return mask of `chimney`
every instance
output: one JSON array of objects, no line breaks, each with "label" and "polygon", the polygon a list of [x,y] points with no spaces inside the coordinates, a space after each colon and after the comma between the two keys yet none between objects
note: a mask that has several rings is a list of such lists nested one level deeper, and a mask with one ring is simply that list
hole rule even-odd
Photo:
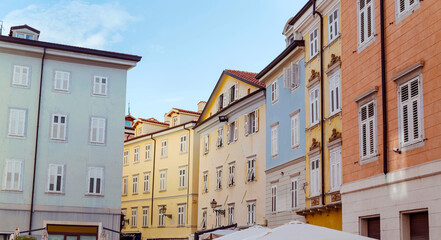
[{"label": "chimney", "polygon": [[207,102],[203,101],[201,101],[197,104],[198,108],[198,112],[201,113],[205,107],[205,106]]}]

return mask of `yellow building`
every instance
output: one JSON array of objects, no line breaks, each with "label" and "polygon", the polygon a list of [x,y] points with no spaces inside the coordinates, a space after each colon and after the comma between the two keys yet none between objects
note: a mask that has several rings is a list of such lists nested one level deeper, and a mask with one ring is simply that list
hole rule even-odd
[{"label": "yellow building", "polygon": [[201,115],[195,130],[200,136],[199,196],[198,217],[199,221],[198,230],[208,229],[235,224],[242,226],[261,224],[265,224],[265,105],[265,89],[264,84],[255,79],[256,73],[231,70],[225,70],[220,77]]},{"label": "yellow building", "polygon": [[[126,233],[141,233],[143,239],[188,239],[191,233],[195,232],[197,227],[199,143],[199,136],[193,129],[200,114],[201,113],[174,108],[165,115],[165,121],[161,122],[153,118],[146,119],[138,118],[133,123],[135,135],[124,142],[122,193],[122,212],[125,216],[125,223],[122,231]],[[202,109],[205,102],[201,102],[197,108]]]},{"label": "yellow building", "polygon": [[342,220],[340,186],[342,182],[341,167],[341,136],[342,126],[341,103],[341,89],[340,58],[341,54],[340,25],[340,0],[323,0],[317,2],[313,0],[308,2],[304,7],[291,21],[293,34],[301,34],[305,42],[305,103],[306,159],[306,209],[296,212],[305,216],[307,223],[342,230]]}]

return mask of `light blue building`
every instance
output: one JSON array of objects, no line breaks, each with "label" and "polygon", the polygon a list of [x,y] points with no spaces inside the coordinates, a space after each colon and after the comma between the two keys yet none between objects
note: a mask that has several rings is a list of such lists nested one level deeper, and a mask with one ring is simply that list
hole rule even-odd
[{"label": "light blue building", "polygon": [[287,48],[255,77],[266,84],[266,153],[266,209],[265,214],[269,227],[275,227],[293,220],[299,220],[304,221],[304,217],[296,214],[297,210],[305,208],[305,194],[304,190],[305,178],[305,113],[304,109],[305,95],[304,89],[305,85],[304,72],[304,42],[301,37],[293,32],[292,27],[287,24],[284,30]]},{"label": "light blue building", "polygon": [[[124,116],[127,73],[142,58],[137,56],[56,44],[38,41],[39,31],[25,25],[11,28],[10,36],[0,36],[0,198],[0,240],[6,236],[1,234],[11,232],[17,227],[23,230],[46,228],[49,233],[49,239],[79,239],[83,240],[96,239],[104,227],[119,231],[120,227],[120,219],[122,162],[124,131]],[[106,231],[110,239],[116,239],[120,236]],[[41,238],[42,231],[36,231],[31,234]]]}]

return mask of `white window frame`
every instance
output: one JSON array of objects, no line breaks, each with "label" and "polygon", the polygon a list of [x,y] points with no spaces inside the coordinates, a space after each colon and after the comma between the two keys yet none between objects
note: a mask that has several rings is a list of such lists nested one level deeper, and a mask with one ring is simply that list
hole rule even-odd
[{"label": "white window frame", "polygon": [[218,128],[218,132],[217,145],[218,148],[223,147],[223,127],[219,127],[221,128]]},{"label": "white window frame", "polygon": [[208,172],[204,172],[203,175],[203,189],[202,191],[203,193],[207,193],[208,191]]},{"label": "white window frame", "polygon": [[143,207],[142,210],[142,227],[148,227],[149,213],[149,207]]},{"label": "white window frame", "polygon": [[[90,139],[89,137],[90,143],[97,144],[103,144],[105,143],[106,135],[106,118],[95,117],[91,117],[90,124]],[[94,139],[94,135],[95,133],[95,137]],[[99,132],[102,131],[101,133]]]},{"label": "white window frame", "polygon": [[291,179],[290,194],[291,192],[291,207],[292,209],[296,209],[299,208],[299,181],[298,177],[296,177]]},{"label": "white window frame", "polygon": [[201,229],[206,229],[207,225],[207,210],[205,209],[203,209],[202,214]]},{"label": "white window frame", "polygon": [[[373,42],[374,42],[375,38],[375,0],[357,0],[357,32],[358,46],[358,50],[359,54],[362,51]],[[371,12],[371,26],[370,24],[371,31],[371,35],[368,35],[368,28],[369,30],[368,22],[368,18],[367,14],[368,12],[368,8],[370,8]],[[363,1],[365,3],[364,7],[360,10],[360,1]],[[361,18],[365,24],[364,25],[364,29],[361,25]],[[361,35],[364,35],[364,41],[362,41],[362,39]],[[367,4],[366,3],[367,1],[371,1]],[[363,18],[362,16],[363,13]],[[362,32],[363,29],[363,34]]]},{"label": "white window frame", "polygon": [[139,175],[137,174],[138,175],[133,175],[132,178],[132,194],[137,194],[139,193],[138,189],[139,191]]},{"label": "white window frame", "polygon": [[[340,13],[338,4],[336,7],[332,9],[333,10],[328,13],[328,45],[340,36],[340,27],[339,23],[340,17],[339,15]],[[332,17],[332,22],[331,20]]]},{"label": "white window frame", "polygon": [[274,104],[278,101],[279,97],[279,80],[284,76],[282,75],[273,82],[271,84],[271,103]]},{"label": "white window frame", "polygon": [[226,101],[225,97],[226,99],[226,94],[224,93],[220,93],[222,94],[219,94],[218,98],[217,102],[218,101],[217,105],[218,104],[217,110],[219,111],[223,110],[226,106],[225,105]]},{"label": "white window frame", "polygon": [[299,146],[300,144],[300,113],[298,112],[291,116],[291,148],[293,149]]},{"label": "white window frame", "polygon": [[232,103],[238,100],[239,97],[237,96],[239,95],[238,88],[238,82],[235,83],[231,86],[229,90],[230,94],[230,98],[229,99],[230,103]]},{"label": "white window frame", "polygon": [[[331,116],[340,112],[341,112],[341,103],[342,105],[341,98],[341,79],[340,70],[338,70],[328,77],[329,87],[329,106],[330,116]],[[335,106],[333,104],[334,102]]]},{"label": "white window frame", "polygon": [[[53,140],[65,141],[66,139],[67,131],[66,133],[67,123],[67,115],[57,114],[52,114],[51,119],[51,120],[50,138]],[[58,122],[55,122],[55,118],[59,119],[58,120]],[[64,123],[62,123],[62,119],[64,118]]]},{"label": "white window frame", "polygon": [[70,72],[62,71],[56,71],[58,70],[54,71],[54,82],[53,89],[56,91],[68,92],[70,88]]},{"label": "white window frame", "polygon": [[252,158],[248,158],[247,161],[247,182],[257,181],[256,174],[256,158],[254,157]]},{"label": "white window frame", "polygon": [[127,195],[128,193],[128,177],[123,177],[122,180],[122,195]]},{"label": "white window frame", "polygon": [[208,134],[204,136],[204,154],[208,154],[209,152],[209,136]]},{"label": "white window frame", "polygon": [[27,110],[23,109],[10,108],[9,111],[9,117],[8,132],[8,136],[19,137],[23,137],[25,136],[26,126],[27,114]]},{"label": "white window frame", "polygon": [[222,188],[222,167],[218,167],[216,170],[216,190],[221,190]]},{"label": "white window frame", "polygon": [[256,202],[254,201],[249,201],[251,202],[247,202],[247,224],[250,225],[250,226],[255,224],[256,222]]},{"label": "white window frame", "polygon": [[129,150],[124,150],[123,155],[123,165],[129,165]]},{"label": "white window frame", "polygon": [[134,163],[139,163],[140,161],[140,156],[139,158],[140,152],[139,154],[140,148],[141,147],[137,146],[135,147],[134,148],[134,155],[133,153],[134,159]]},{"label": "white window frame", "polygon": [[161,158],[164,158],[168,156],[168,140],[162,140],[161,143]]},{"label": "white window frame", "polygon": [[230,187],[235,185],[235,164],[234,162],[229,164],[229,173],[228,186],[230,186]]},{"label": "white window frame", "polygon": [[229,204],[228,207],[227,215],[228,225],[230,225],[234,224],[234,214],[235,204]]},{"label": "white window frame", "polygon": [[296,88],[300,86],[300,67],[299,63],[295,62],[291,62],[290,66],[284,68],[284,87],[288,89],[291,89],[291,91],[295,90]]},{"label": "white window frame", "polygon": [[[104,168],[102,167],[88,167],[88,177],[87,194],[98,195],[103,195],[104,181]],[[92,185],[92,191],[90,191],[91,189],[90,190],[91,183]],[[91,179],[94,179],[93,184],[91,181]],[[99,181],[99,186],[98,183],[98,179]]]},{"label": "white window frame", "polygon": [[147,193],[150,192],[150,172],[146,173],[144,173],[143,180],[143,193]]},{"label": "white window frame", "polygon": [[330,149],[330,188],[331,192],[338,191],[339,191],[342,184],[342,156],[341,147],[335,147],[337,148]]},{"label": "white window frame", "polygon": [[165,170],[160,170],[159,173],[159,191],[166,191],[167,187],[167,171]]},{"label": "white window frame", "polygon": [[319,46],[320,42],[319,37],[319,28],[320,27],[316,26],[309,32],[309,59],[311,59],[318,55],[319,51],[320,51]]},{"label": "white window frame", "polygon": [[[360,164],[362,164],[368,159],[376,157],[378,152],[378,148],[377,144],[378,140],[377,131],[377,118],[376,101],[375,99],[371,99],[359,105],[359,146]],[[369,105],[373,103],[373,116],[369,116]],[[362,114],[363,108],[366,108],[366,118],[364,121],[362,118]],[[363,126],[367,127],[366,128],[366,139],[363,138]],[[366,154],[364,154],[364,144],[363,146],[364,140],[366,143]],[[372,135],[373,139],[371,137],[369,133],[372,131]],[[369,150],[372,149],[372,151]]]},{"label": "white window frame", "polygon": [[172,118],[172,127],[174,127],[178,125],[178,116],[177,118],[176,116]]},{"label": "white window frame", "polygon": [[[18,191],[22,191],[23,168],[23,164],[24,164],[22,160],[6,159],[4,166],[3,175],[3,179],[2,190]],[[7,180],[10,179],[10,181]]]},{"label": "white window frame", "polygon": [[[219,211],[216,211],[215,214],[215,227],[221,227],[222,225],[222,216]],[[221,210],[220,207],[218,207],[214,210]]]},{"label": "white window frame", "polygon": [[166,221],[165,217],[165,213],[161,213],[161,209],[167,206],[164,205],[162,206],[158,206],[158,226],[162,226],[161,227],[165,226],[166,222],[165,219]]},{"label": "white window frame", "polygon": [[29,87],[30,73],[30,67],[26,66],[18,65],[14,65],[13,67],[12,86],[25,87]]},{"label": "white window frame", "polygon": [[107,96],[108,92],[108,79],[107,77],[99,76],[94,76],[93,79],[93,90],[92,94],[94,95],[101,96]]},{"label": "white window frame", "polygon": [[274,158],[278,156],[278,124],[274,126],[271,126],[271,154],[272,158]]},{"label": "white window frame", "polygon": [[178,182],[178,188],[186,188],[187,186],[187,168],[186,166],[184,167],[179,167],[178,172],[179,179]]},{"label": "white window frame", "polygon": [[185,204],[178,204],[178,218],[177,225],[180,226],[184,226],[185,224],[185,208],[186,208]]},{"label": "white window frame", "polygon": [[273,185],[272,187],[271,185],[271,212],[277,212],[277,185]]},{"label": "white window frame", "polygon": [[132,207],[131,210],[131,227],[137,227],[137,209],[138,211],[137,207]]},{"label": "white window frame", "polygon": [[238,123],[237,119],[234,121],[229,123],[227,127],[227,143],[230,144],[235,142],[236,140],[237,142],[238,128]]},{"label": "white window frame", "polygon": [[[414,3],[412,4],[411,5],[410,0],[395,0],[395,8],[396,24],[400,23],[403,20],[409,16],[415,11],[420,8],[420,0],[414,0]],[[404,9],[402,12],[400,6],[404,3]]]},{"label": "white window frame", "polygon": [[186,134],[182,135],[180,137],[180,153],[186,153],[187,151],[187,143],[188,135]]},{"label": "white window frame", "polygon": [[312,197],[320,195],[321,191],[321,176],[320,171],[321,167],[321,163],[320,154],[316,156],[310,157],[310,184],[310,197]]},{"label": "white window frame", "polygon": [[259,109],[257,109],[249,113],[244,116],[245,119],[244,124],[245,132],[245,136],[251,135],[257,133],[259,129]]},{"label": "white window frame", "polygon": [[151,144],[146,144],[145,147],[145,160],[151,160]]},{"label": "white window frame", "polygon": [[[48,169],[47,189],[47,192],[52,193],[63,193],[64,191],[64,165],[62,164],[49,164]],[[57,187],[59,183],[60,188],[61,189],[57,190]],[[52,184],[52,188],[51,190],[51,186]],[[61,170],[61,172],[58,171]]]},{"label": "white window frame", "polygon": [[[310,89],[309,90],[309,98],[310,126],[313,126],[319,123],[320,121],[320,109],[319,105],[320,101],[320,90],[319,85],[317,85]],[[317,94],[315,95],[314,93],[316,92]]]}]

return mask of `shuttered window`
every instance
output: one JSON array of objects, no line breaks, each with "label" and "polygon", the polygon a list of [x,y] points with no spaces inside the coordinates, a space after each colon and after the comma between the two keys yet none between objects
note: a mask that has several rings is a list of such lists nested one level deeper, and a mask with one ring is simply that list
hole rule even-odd
[{"label": "shuttered window", "polygon": [[358,12],[358,46],[359,52],[366,46],[374,39],[375,19],[375,15],[374,0],[358,0],[357,10]]},{"label": "shuttered window", "polygon": [[206,173],[203,173],[203,193],[207,193],[208,191],[208,172],[204,172]]},{"label": "shuttered window", "polygon": [[318,54],[319,50],[319,42],[318,27],[314,28],[309,34],[309,45],[310,49],[309,54],[310,59],[311,59]]},{"label": "shuttered window", "polygon": [[342,164],[341,147],[334,149],[333,148],[330,152],[330,183],[331,191],[336,191],[340,190],[340,187],[342,183]]},{"label": "shuttered window", "polygon": [[259,128],[259,111],[257,108],[256,110],[252,112],[245,115],[244,127],[245,129],[245,135],[247,136],[251,134],[253,134],[257,132]]},{"label": "shuttered window", "polygon": [[100,95],[104,96],[107,95],[108,81],[107,77],[95,76],[94,75],[93,93],[95,95]]},{"label": "shuttered window", "polygon": [[90,137],[90,142],[93,143],[98,143],[103,144],[105,141],[106,123],[106,119],[104,118],[99,118],[93,117],[91,118]]},{"label": "shuttered window", "polygon": [[272,212],[276,212],[277,210],[277,185],[276,187],[275,185],[271,187],[271,210]]},{"label": "shuttered window", "polygon": [[65,140],[66,134],[66,124],[67,117],[66,115],[54,114],[53,113],[52,118],[51,135],[51,139],[56,140]]},{"label": "shuttered window", "polygon": [[234,204],[230,204],[229,206],[228,204],[228,225],[230,225],[234,224],[234,210],[235,206]]},{"label": "shuttered window", "polygon": [[395,11],[396,11],[397,24],[398,23],[405,18],[411,14],[417,9],[419,8],[420,4],[420,0],[395,0],[396,7]]},{"label": "shuttered window", "polygon": [[161,157],[167,157],[168,155],[168,140],[162,140],[161,143]]},{"label": "shuttered window", "polygon": [[377,152],[377,139],[376,108],[376,104],[374,99],[360,106],[359,111],[359,132],[360,154],[360,159],[364,159],[376,156]]},{"label": "shuttered window", "polygon": [[400,122],[399,120],[400,128],[400,147],[403,147],[420,142],[423,140],[424,131],[422,127],[423,120],[422,109],[422,96],[421,81],[419,77],[417,77],[409,81],[400,85],[398,90],[399,106],[399,114]]},{"label": "shuttered window", "polygon": [[61,91],[69,91],[69,86],[70,74],[69,72],[59,71],[55,71],[54,82],[54,90]]},{"label": "shuttered window", "polygon": [[299,114],[297,113],[291,117],[291,147],[293,148],[299,145],[300,143],[300,125]]},{"label": "shuttered window", "polygon": [[248,225],[254,225],[256,222],[256,202],[252,201],[254,202],[248,202],[247,205],[247,221]]},{"label": "shuttered window", "polygon": [[321,184],[320,179],[320,156],[317,156],[310,159],[310,195],[312,196],[310,197],[319,195],[321,191],[320,188]]},{"label": "shuttered window", "polygon": [[209,135],[205,135],[207,136],[204,136],[204,154],[208,154],[209,152]]},{"label": "shuttered window", "polygon": [[218,134],[217,143],[217,147],[222,147],[223,145],[223,127],[219,127],[221,128],[218,128]]},{"label": "shuttered window", "polygon": [[47,191],[50,192],[60,193],[64,191],[63,187],[64,173],[64,165],[58,164],[49,164],[48,171],[48,180]]},{"label": "shuttered window", "polygon": [[334,40],[340,35],[339,30],[340,32],[339,25],[339,11],[338,6],[337,8],[330,12],[328,16],[328,42],[330,43]]},{"label": "shuttered window", "polygon": [[279,79],[280,81],[283,76],[280,77],[280,78],[274,81],[271,85],[271,99],[272,103],[274,103],[278,100],[279,94],[279,87],[278,85]]},{"label": "shuttered window", "polygon": [[103,174],[104,169],[100,167],[89,167],[89,171],[88,192],[90,194],[102,194],[103,182],[103,178],[104,178]]},{"label": "shuttered window", "polygon": [[284,75],[283,73],[284,81],[284,88],[291,89],[291,90],[299,86],[300,85],[300,81],[299,64],[294,62],[292,62],[289,67],[284,68]]},{"label": "shuttered window", "polygon": [[178,177],[179,175],[178,187],[181,188],[185,188],[187,185],[187,168],[185,167],[180,167],[179,169],[179,173]]},{"label": "shuttered window", "polygon": [[291,208],[294,209],[299,207],[298,199],[299,191],[299,183],[298,178],[295,178],[291,179],[291,185],[290,189],[291,195]]},{"label": "shuttered window", "polygon": [[319,104],[319,97],[320,99],[319,93],[320,95],[319,85],[316,86],[309,90],[309,97],[310,103],[309,101],[310,107],[310,125],[312,126],[319,123],[319,117],[320,113]]},{"label": "shuttered window", "polygon": [[330,115],[336,114],[337,113],[341,111],[341,96],[340,75],[340,70],[338,70],[329,77],[329,103]]},{"label": "shuttered window", "polygon": [[228,186],[234,186],[235,182],[235,163],[231,163],[230,165],[229,163],[229,173]]},{"label": "shuttered window", "polygon": [[23,161],[19,160],[6,160],[5,165],[4,163],[3,178],[3,185],[2,183],[3,190],[10,190],[21,191],[22,189],[22,179],[23,165]]},{"label": "shuttered window", "polygon": [[216,189],[222,189],[222,168],[217,168],[216,171]]},{"label": "shuttered window", "polygon": [[167,174],[166,170],[163,170],[159,172],[159,190],[161,191],[165,191],[167,186],[166,183],[167,178]]},{"label": "shuttered window", "polygon": [[252,158],[247,160],[247,180],[248,182],[255,181],[256,179],[256,159],[254,158]]},{"label": "shuttered window", "polygon": [[143,192],[145,193],[150,192],[150,173],[144,173],[144,179],[143,184],[144,184],[143,188]]},{"label": "shuttered window", "polygon": [[278,125],[271,127],[271,153],[272,157],[274,157],[278,155]]},{"label": "shuttered window", "polygon": [[12,83],[12,85],[18,86],[25,87],[29,86],[29,76],[30,68],[26,66],[24,66],[14,65]]},{"label": "shuttered window", "polygon": [[9,109],[9,119],[8,132],[8,136],[13,136],[24,137],[26,120],[26,110],[20,109]]}]

